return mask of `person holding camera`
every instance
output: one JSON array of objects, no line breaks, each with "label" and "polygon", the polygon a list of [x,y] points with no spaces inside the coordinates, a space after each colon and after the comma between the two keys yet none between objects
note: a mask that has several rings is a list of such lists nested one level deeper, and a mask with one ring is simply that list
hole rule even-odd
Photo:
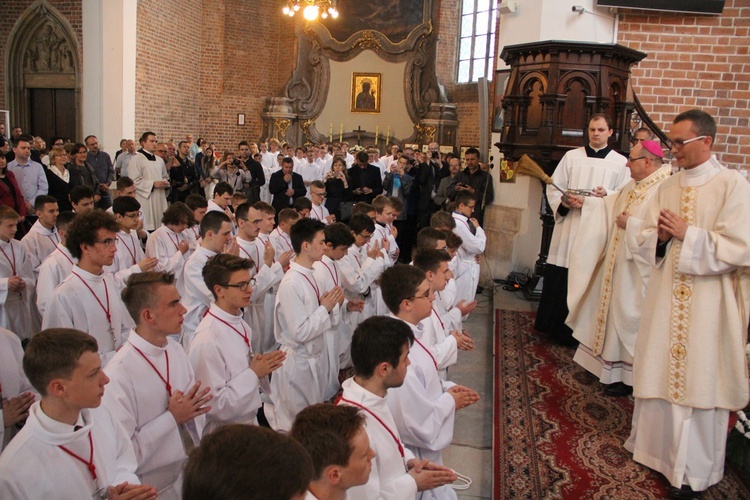
[{"label": "person holding camera", "polygon": [[220,182],[226,182],[232,187],[235,192],[242,191],[244,187],[244,183],[250,183],[252,179],[247,167],[243,162],[236,158],[233,152],[227,150],[224,153],[217,167],[211,175],[212,178],[216,179]]},{"label": "person holding camera", "polygon": [[480,155],[478,149],[474,148],[469,148],[465,153],[466,168],[455,176],[447,191],[448,200],[454,200],[457,194],[462,192],[466,192],[472,195],[476,201],[476,206],[474,210],[474,218],[482,225],[485,207],[492,204],[494,197],[494,190],[491,176],[488,168],[487,170],[480,168]]},{"label": "person holding camera", "polygon": [[197,175],[193,164],[188,157],[190,147],[188,141],[179,141],[177,152],[173,159],[169,171],[170,184],[172,187],[170,194],[170,202],[184,202],[189,194],[192,192],[192,188],[197,184]]}]

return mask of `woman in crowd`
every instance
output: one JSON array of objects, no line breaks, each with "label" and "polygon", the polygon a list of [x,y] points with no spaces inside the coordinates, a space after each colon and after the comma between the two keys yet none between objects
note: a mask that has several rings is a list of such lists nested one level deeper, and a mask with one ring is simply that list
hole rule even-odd
[{"label": "woman in crowd", "polygon": [[236,159],[234,153],[230,151],[225,151],[218,166],[210,176],[220,182],[226,182],[233,187],[235,192],[243,192],[244,183],[251,181],[251,176],[248,170],[240,168],[240,161]]},{"label": "woman in crowd", "polygon": [[[99,193],[99,183],[93,168],[86,160],[87,154],[87,149],[85,145],[81,143],[76,143],[70,149],[72,161],[66,165],[70,173],[70,189],[79,185],[85,185],[90,187],[95,193]],[[99,201],[101,195],[95,194],[94,199],[95,203]]]},{"label": "woman in crowd", "polygon": [[198,175],[199,185],[203,190],[203,194],[207,199],[211,199],[213,196],[213,190],[215,182],[211,176],[214,170],[215,165],[214,152],[209,146],[203,152],[199,154],[195,164]]},{"label": "woman in crowd", "polygon": [[72,206],[69,200],[69,193],[73,186],[70,171],[65,167],[69,157],[63,148],[54,148],[49,152],[50,166],[45,171],[49,187],[48,194],[58,200],[58,205],[60,212],[72,210]]},{"label": "woman in crowd", "polygon": [[409,164],[407,157],[402,156],[395,162],[391,163],[389,170],[386,174],[383,183],[383,194],[396,197],[402,201],[404,208],[399,215],[397,220],[405,220],[407,215],[407,202],[414,180],[414,178],[406,171]]},{"label": "woman in crowd", "polygon": [[[4,205],[9,207],[16,211],[22,217],[26,216],[25,202],[19,188],[15,177],[13,173],[7,169],[7,162],[5,156],[0,153],[0,205]],[[0,137],[0,147],[7,142],[4,138]]]},{"label": "woman in crowd", "polygon": [[334,214],[337,220],[341,220],[340,208],[340,204],[350,198],[348,179],[346,172],[346,163],[342,156],[333,157],[331,169],[325,176],[326,196],[325,205],[330,214]]}]

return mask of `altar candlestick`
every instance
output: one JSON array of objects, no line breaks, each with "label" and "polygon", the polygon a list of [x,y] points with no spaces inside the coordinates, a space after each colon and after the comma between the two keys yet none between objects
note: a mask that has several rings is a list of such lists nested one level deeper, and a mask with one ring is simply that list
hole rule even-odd
[{"label": "altar candlestick", "polygon": [[343,122],[341,122],[340,126],[339,143],[342,143],[343,141]]},{"label": "altar candlestick", "polygon": [[330,143],[334,142],[332,140],[333,128],[333,124],[331,121],[329,131],[329,143]]},{"label": "altar candlestick", "polygon": [[374,142],[374,146],[377,147],[378,143],[379,127],[380,126],[376,125],[375,138]]}]

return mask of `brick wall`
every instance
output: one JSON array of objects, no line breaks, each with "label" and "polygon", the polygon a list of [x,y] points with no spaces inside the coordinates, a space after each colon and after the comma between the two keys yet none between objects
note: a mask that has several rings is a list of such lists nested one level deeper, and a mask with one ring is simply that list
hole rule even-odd
[{"label": "brick wall", "polygon": [[[0,64],[0,109],[8,109],[8,105],[6,89],[6,68],[5,64],[7,60],[11,33],[19,18],[35,0],[8,0],[0,2],[0,37],[0,57],[2,57],[2,64]],[[72,28],[78,45],[78,57],[82,65],[82,12],[80,0],[49,0],[49,4],[59,11],[60,15],[65,18]]]},{"label": "brick wall", "polygon": [[621,10],[618,43],[649,54],[633,71],[633,87],[651,118],[664,130],[668,130],[674,115],[691,108],[701,108],[717,119],[718,133],[715,149],[721,161],[732,167],[746,167],[750,162],[750,5],[746,0],[727,0],[723,14],[719,16],[678,15],[666,13]]}]

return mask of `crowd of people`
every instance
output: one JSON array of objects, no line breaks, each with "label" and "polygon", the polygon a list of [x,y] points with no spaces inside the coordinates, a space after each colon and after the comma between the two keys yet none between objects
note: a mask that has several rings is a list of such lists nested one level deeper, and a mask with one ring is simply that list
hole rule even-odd
[{"label": "crowd of people", "polygon": [[395,146],[385,155],[342,144],[294,147],[272,140],[259,144],[240,141],[237,151],[219,151],[204,141],[159,142],[154,132],[144,132],[138,141],[123,140],[113,162],[94,135],[77,144],[53,137],[50,148],[15,129],[0,157],[0,387],[2,402],[0,496],[4,498],[252,498],[369,499],[454,498],[455,472],[442,464],[441,451],[451,443],[456,412],[480,400],[475,390],[449,382],[449,368],[459,362],[458,351],[475,348],[462,323],[475,308],[479,263],[487,240],[479,218],[492,199],[492,182],[475,149],[467,151],[463,172],[457,157],[442,158],[433,143],[425,154]]},{"label": "crowd of people", "polygon": [[712,152],[717,132],[714,118],[699,109],[678,114],[669,131],[669,145],[678,171],[663,162],[663,149],[648,129],[637,130],[627,159],[607,146],[613,131],[608,116],[595,114],[588,123],[588,145],[568,152],[554,171],[553,180],[565,193],[547,187],[547,197],[556,219],[535,327],[561,345],[576,348],[574,360],[604,383],[604,395],[615,397],[635,395],[631,434],[624,445],[636,461],[663,474],[671,485],[671,498],[698,498],[701,492],[722,479],[730,411],[744,408],[749,401],[746,351],[749,302],[747,269],[750,265],[750,235],[741,221],[750,220],[750,184],[736,171],[723,167]]}]

